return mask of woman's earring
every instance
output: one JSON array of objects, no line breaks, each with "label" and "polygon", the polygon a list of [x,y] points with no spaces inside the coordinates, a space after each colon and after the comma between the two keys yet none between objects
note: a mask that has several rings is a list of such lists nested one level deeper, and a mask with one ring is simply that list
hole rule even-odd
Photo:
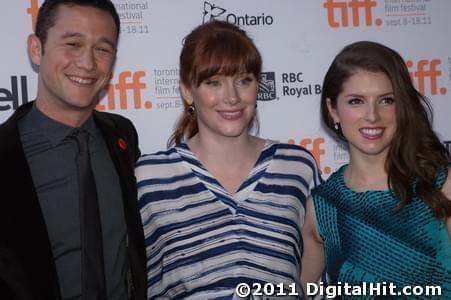
[{"label": "woman's earring", "polygon": [[187,110],[188,113],[190,114],[194,114],[195,112],[195,107],[192,105],[188,105]]},{"label": "woman's earring", "polygon": [[334,125],[334,129],[337,131],[339,131],[339,122],[335,122]]}]

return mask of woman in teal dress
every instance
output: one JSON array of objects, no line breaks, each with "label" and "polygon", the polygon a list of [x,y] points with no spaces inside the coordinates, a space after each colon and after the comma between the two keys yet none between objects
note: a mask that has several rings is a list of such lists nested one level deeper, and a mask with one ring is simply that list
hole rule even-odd
[{"label": "woman in teal dress", "polygon": [[329,278],[329,292],[340,298],[378,298],[376,293],[393,298],[438,299],[451,299],[451,200],[450,155],[432,129],[430,104],[413,86],[406,66],[400,55],[392,49],[377,43],[364,41],[347,45],[334,59],[324,79],[321,109],[323,123],[349,146],[350,163],[340,168],[324,183],[314,190],[307,202],[306,222],[303,229],[304,249],[301,280],[307,293],[321,291],[321,285],[315,285],[325,267]]}]

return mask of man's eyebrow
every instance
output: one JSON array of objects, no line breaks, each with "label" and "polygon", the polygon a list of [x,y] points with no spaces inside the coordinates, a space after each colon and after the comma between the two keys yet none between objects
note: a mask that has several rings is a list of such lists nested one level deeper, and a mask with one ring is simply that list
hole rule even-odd
[{"label": "man's eyebrow", "polygon": [[[61,38],[65,39],[66,38],[77,37],[81,37],[85,36],[81,33],[77,32],[67,32],[62,35]],[[102,42],[109,44],[112,48],[116,49],[116,43],[110,39],[105,37],[101,37],[100,40]]]},{"label": "man's eyebrow", "polygon": [[102,42],[104,42],[108,44],[114,49],[116,49],[117,45],[115,42],[105,37],[103,37],[99,40]]},{"label": "man's eyebrow", "polygon": [[63,38],[79,37],[84,37],[82,36],[84,35],[78,32],[67,32],[65,33],[60,37]]}]

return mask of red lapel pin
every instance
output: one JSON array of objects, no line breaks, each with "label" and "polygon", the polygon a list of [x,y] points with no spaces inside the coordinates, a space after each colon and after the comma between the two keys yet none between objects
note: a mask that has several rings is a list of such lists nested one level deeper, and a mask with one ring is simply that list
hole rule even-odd
[{"label": "red lapel pin", "polygon": [[122,150],[126,150],[127,148],[127,144],[125,140],[121,138],[120,137],[117,141],[117,143],[120,149],[121,148]]}]

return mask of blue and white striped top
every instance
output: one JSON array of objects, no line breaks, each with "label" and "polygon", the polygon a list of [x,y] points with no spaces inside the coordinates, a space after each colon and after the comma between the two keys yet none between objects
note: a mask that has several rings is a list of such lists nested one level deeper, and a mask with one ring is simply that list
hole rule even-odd
[{"label": "blue and white striped top", "polygon": [[138,161],[136,170],[139,204],[144,227],[147,256],[148,288],[148,299],[233,299],[237,283],[272,283],[299,284],[302,249],[301,228],[304,222],[306,196],[311,188],[319,184],[321,180],[314,158],[308,151],[298,146],[267,141],[261,154],[250,174],[233,196],[227,192],[192,153],[186,144],[180,144],[169,150],[143,156]]}]

